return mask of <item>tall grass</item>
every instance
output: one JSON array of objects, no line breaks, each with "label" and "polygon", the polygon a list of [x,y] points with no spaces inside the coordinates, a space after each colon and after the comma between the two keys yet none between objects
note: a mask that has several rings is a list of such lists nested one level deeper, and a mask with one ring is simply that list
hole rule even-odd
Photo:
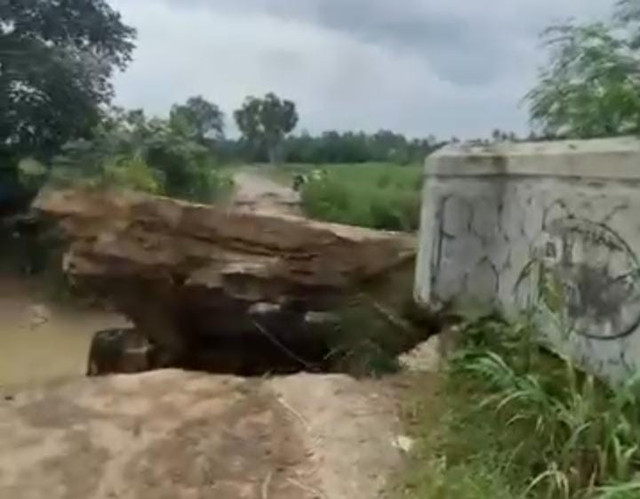
[{"label": "tall grass", "polygon": [[378,302],[371,296],[360,294],[346,301],[339,310],[339,322],[333,331],[323,331],[331,352],[326,359],[329,370],[348,373],[355,377],[368,376],[376,377],[397,372],[400,368],[399,356],[429,338],[433,333],[433,324],[428,324],[426,320],[420,324],[413,323],[407,306],[393,308]]},{"label": "tall grass", "polygon": [[517,324],[509,324],[493,320],[467,326],[465,330],[465,348],[453,359],[445,382],[444,401],[447,407],[437,422],[430,421],[420,439],[422,444],[402,489],[404,497],[444,499],[452,498],[619,499],[640,498],[640,377],[630,378],[624,386],[611,388],[590,375],[578,371],[568,359],[559,358],[536,346],[534,325],[526,318]]},{"label": "tall grass", "polygon": [[[419,225],[421,170],[418,166],[400,166],[388,164],[362,164],[360,165],[335,165],[319,169],[322,173],[317,179],[312,176],[302,190],[302,204],[304,212],[310,217],[326,221],[386,230],[415,231]],[[314,170],[308,167],[305,169],[290,167],[288,171],[303,171],[309,173]]]}]

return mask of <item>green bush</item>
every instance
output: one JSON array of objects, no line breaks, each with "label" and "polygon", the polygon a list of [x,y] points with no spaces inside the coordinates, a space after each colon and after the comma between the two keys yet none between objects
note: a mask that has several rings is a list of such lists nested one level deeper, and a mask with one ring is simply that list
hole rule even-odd
[{"label": "green bush", "polygon": [[65,145],[61,154],[55,157],[43,177],[41,168],[35,168],[32,161],[23,162],[21,174],[25,181],[34,182],[80,183],[84,185],[123,187],[198,202],[211,202],[226,194],[231,186],[229,177],[223,173],[216,166],[211,148],[195,141],[172,127],[170,123],[157,119],[147,120],[142,112],[131,112],[123,115],[117,114],[96,129],[92,140],[78,140]]},{"label": "green bush", "polygon": [[217,170],[204,167],[196,170],[192,173],[190,185],[187,190],[182,192],[178,197],[195,202],[208,203],[221,199],[230,193],[233,186],[233,182],[231,176]]},{"label": "green bush", "polygon": [[302,205],[306,215],[320,220],[385,230],[414,231],[419,227],[420,199],[420,168],[408,166],[382,165],[366,165],[341,165],[323,169],[317,178],[312,174],[302,190]]},{"label": "green bush", "polygon": [[18,180],[23,187],[29,190],[37,190],[46,179],[47,171],[46,167],[43,164],[32,158],[24,158],[19,161],[17,168],[18,172]]},{"label": "green bush", "polygon": [[163,192],[163,183],[160,175],[151,169],[142,158],[135,157],[130,159],[125,159],[118,162],[106,163],[103,168],[103,177],[105,182],[110,185],[142,191],[156,194]]}]

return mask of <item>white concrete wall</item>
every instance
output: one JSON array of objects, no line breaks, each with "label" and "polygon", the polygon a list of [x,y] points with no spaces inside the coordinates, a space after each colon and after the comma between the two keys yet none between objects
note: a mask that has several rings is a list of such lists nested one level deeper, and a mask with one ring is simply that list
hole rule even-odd
[{"label": "white concrete wall", "polygon": [[[415,291],[416,299],[431,306],[449,304],[462,309],[470,306],[497,307],[509,314],[535,304],[549,340],[556,349],[572,356],[590,370],[614,380],[624,378],[640,367],[640,141],[633,138],[483,146],[461,146],[445,149],[426,160],[421,236]],[[541,274],[554,291],[555,300],[539,298]]]}]

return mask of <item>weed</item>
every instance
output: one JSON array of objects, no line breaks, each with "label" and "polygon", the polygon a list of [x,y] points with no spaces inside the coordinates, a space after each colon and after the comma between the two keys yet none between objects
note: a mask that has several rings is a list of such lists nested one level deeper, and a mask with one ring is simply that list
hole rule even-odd
[{"label": "weed", "polygon": [[338,165],[320,169],[325,173],[317,178],[312,177],[302,190],[302,203],[304,211],[313,218],[327,221],[387,230],[410,231],[417,230],[419,223],[420,199],[420,168],[416,167],[379,164],[365,164],[363,165]]},{"label": "weed", "polygon": [[409,350],[430,336],[432,329],[432,323],[413,323],[405,310],[400,307],[389,306],[379,303],[374,297],[364,293],[359,293],[344,301],[338,313],[339,320],[332,332],[325,332],[330,352],[327,358],[328,368],[356,376],[377,376],[397,372],[400,366],[398,358],[400,354]]},{"label": "weed", "polygon": [[539,347],[535,340],[536,330],[530,315],[514,324],[493,320],[476,322],[465,327],[465,347],[453,360],[447,376],[444,399],[449,408],[427,437],[421,439],[428,451],[416,460],[403,488],[405,497],[436,498],[478,498],[483,497],[589,499],[627,499],[640,497],[640,403],[638,387],[640,376],[629,379],[625,385],[613,388],[578,370],[569,359],[558,357]]}]

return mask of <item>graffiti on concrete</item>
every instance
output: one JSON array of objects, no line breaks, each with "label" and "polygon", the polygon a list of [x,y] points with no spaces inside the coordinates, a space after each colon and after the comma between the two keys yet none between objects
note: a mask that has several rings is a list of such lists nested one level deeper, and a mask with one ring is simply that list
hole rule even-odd
[{"label": "graffiti on concrete", "polygon": [[498,310],[515,319],[522,312],[531,313],[538,324],[542,342],[558,353],[576,359],[591,371],[613,381],[625,379],[631,371],[640,371],[640,222],[636,214],[640,211],[640,141],[627,139],[578,143],[518,144],[499,149],[499,157],[507,157],[507,166],[492,164],[497,152],[492,148],[444,150],[430,158],[426,168],[420,252],[416,274],[416,298],[432,306],[476,314],[476,303],[484,311]]},{"label": "graffiti on concrete", "polygon": [[[540,292],[541,302],[550,312],[562,314],[567,320],[571,332],[596,340],[614,340],[628,336],[640,326],[640,267],[637,257],[622,237],[606,225],[579,218],[568,216],[545,222],[543,230],[533,245],[531,259],[524,268],[517,282],[517,294],[530,293],[533,287]],[[535,276],[529,275],[534,267],[538,270]],[[532,286],[531,279],[537,282]]]}]

